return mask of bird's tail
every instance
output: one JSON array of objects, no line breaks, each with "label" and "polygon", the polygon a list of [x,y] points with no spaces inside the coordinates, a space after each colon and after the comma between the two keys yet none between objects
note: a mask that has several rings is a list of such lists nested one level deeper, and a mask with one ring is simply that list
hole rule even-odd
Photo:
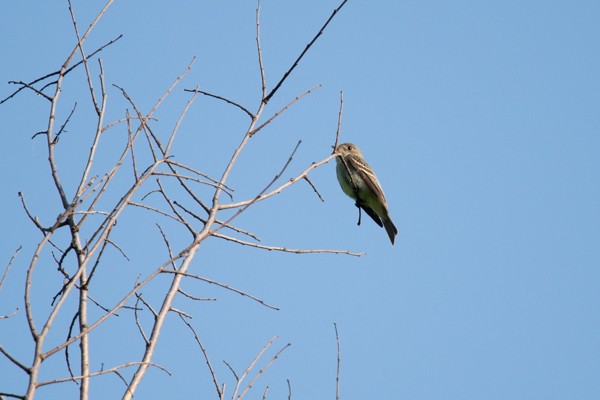
[{"label": "bird's tail", "polygon": [[398,232],[397,229],[390,218],[389,217],[385,219],[383,219],[383,224],[393,246],[395,238]]}]

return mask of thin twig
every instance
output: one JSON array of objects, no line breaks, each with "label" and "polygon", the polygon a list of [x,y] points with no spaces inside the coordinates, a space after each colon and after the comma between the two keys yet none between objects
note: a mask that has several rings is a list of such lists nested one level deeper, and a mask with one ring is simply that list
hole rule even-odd
[{"label": "thin twig", "polygon": [[336,338],[337,346],[337,362],[336,383],[336,400],[340,399],[339,393],[340,371],[341,358],[340,355],[340,342],[338,332],[337,325],[334,321],[334,326]]},{"label": "thin twig", "polygon": [[18,89],[11,95],[1,101],[0,100],[0,104],[1,104],[8,100],[25,88],[29,89],[33,91],[38,95],[42,96],[43,97],[47,100],[51,102],[53,101],[52,97],[46,94],[42,91],[44,89],[38,89],[32,86],[32,84],[21,81],[10,81],[7,83],[12,84],[18,85],[22,86]]},{"label": "thin twig", "polygon": [[269,389],[269,388],[268,384],[265,388],[264,392],[263,393],[262,400],[266,400]]},{"label": "thin twig", "polygon": [[179,271],[167,270],[163,268],[161,271],[163,273],[167,273],[178,274],[195,279],[211,284],[218,286],[233,292],[249,298],[265,306],[274,310],[279,310],[279,308],[271,305],[260,299],[252,295],[238,289],[232,287],[228,285],[197,275],[188,273],[184,273]]},{"label": "thin twig", "polygon": [[170,311],[175,313],[181,317],[186,317],[184,318],[192,319],[192,316],[186,312],[182,310],[172,307],[171,307]]},{"label": "thin twig", "polygon": [[254,366],[262,356],[279,336],[275,335],[270,339],[267,343],[258,353],[247,368],[244,371],[241,376],[237,379],[237,383],[232,396],[232,400],[238,400],[243,396],[237,396],[241,384],[244,379],[254,367]]},{"label": "thin twig", "polygon": [[149,210],[150,211],[155,212],[159,214],[174,220],[180,223],[182,222],[176,217],[166,212],[154,207],[141,203],[139,203],[131,201],[130,203],[129,201],[129,205]]},{"label": "thin twig", "polygon": [[[188,230],[193,237],[195,235],[195,231],[192,227],[185,219],[176,209],[171,200],[165,191],[161,184],[159,179],[157,179],[157,184],[159,187],[159,192],[162,196],[165,201],[169,206],[174,214],[176,215],[179,220]],[[170,254],[172,255],[170,247],[167,242]],[[166,239],[166,238],[163,234],[163,238]]]},{"label": "thin twig", "polygon": [[156,224],[157,228],[158,228],[167,249],[170,259],[173,260],[171,263],[173,270],[177,270],[171,245],[161,226],[157,223]]},{"label": "thin twig", "polygon": [[[225,225],[221,225],[214,230],[209,233],[213,235],[238,216],[253,204],[261,199],[264,194],[281,176],[287,168],[291,162],[295,154],[301,143],[299,140],[298,142],[284,165],[281,170],[265,187],[260,193],[237,211],[230,218],[225,221]],[[246,136],[249,137],[249,135]]]},{"label": "thin twig", "polygon": [[[162,172],[158,171],[153,174],[159,176],[173,177],[198,183],[210,186],[215,188],[219,186],[221,186],[220,185],[210,182],[204,181],[200,179],[193,177],[174,173]],[[231,193],[223,187],[224,192],[231,198],[229,199],[234,199]]]},{"label": "thin twig", "polygon": [[324,31],[327,26],[335,16],[345,4],[348,0],[343,0],[341,4],[336,8],[328,19],[311,41],[305,48],[281,79],[266,97],[263,98],[263,103],[266,104],[278,90],[291,73],[297,66],[306,53]]},{"label": "thin twig", "polygon": [[180,293],[184,296],[192,300],[197,301],[215,301],[218,299],[216,298],[210,298],[198,297],[194,296],[180,288],[178,290],[179,294]]},{"label": "thin twig", "polygon": [[139,332],[143,339],[146,345],[147,347],[149,343],[149,342],[145,333],[143,327],[142,327],[138,317],[138,304],[141,300],[141,296],[137,293],[136,294],[137,299],[134,308],[134,319]]},{"label": "thin twig", "polygon": [[133,176],[135,181],[137,181],[139,175],[137,169],[136,158],[134,148],[134,142],[132,134],[131,123],[131,117],[127,108],[126,113],[126,117],[128,137],[128,146],[130,149]]},{"label": "thin twig", "polygon": [[[126,116],[123,118],[117,119],[109,123],[108,123],[102,127],[102,133],[122,123],[127,123],[128,119],[133,120],[139,120],[139,118],[138,117],[129,115],[129,111],[130,110],[126,109]],[[148,118],[148,120],[155,121],[157,121],[157,118],[150,117],[152,118]]]},{"label": "thin twig", "polygon": [[147,362],[149,363],[139,362],[129,362],[109,369],[96,372],[83,376],[79,376],[73,377],[56,379],[48,381],[39,382],[37,385],[38,387],[64,382],[79,380],[96,376],[104,375],[109,373],[113,373],[121,369],[137,365],[144,364],[155,367],[170,375],[168,376],[172,375],[167,369],[155,363]]},{"label": "thin twig", "polygon": [[56,144],[57,144],[60,138],[61,133],[64,131],[66,126],[70,120],[75,111],[77,106],[77,102],[75,102],[73,107],[70,113],[63,124],[62,125],[59,130],[56,134],[53,141],[55,145]]},{"label": "thin twig", "polygon": [[[89,74],[87,62],[84,63],[88,77],[89,86],[94,106],[98,115],[94,136],[88,154],[87,160],[77,189],[77,193],[76,198],[82,195],[85,189],[89,174],[93,165],[94,159],[98,146],[102,132],[102,127],[107,104],[107,98],[104,77],[104,73],[102,61],[98,59],[99,67],[99,77],[101,88],[101,106],[98,106],[95,97],[91,79]],[[116,167],[120,166],[120,163],[116,163]]]},{"label": "thin twig", "polygon": [[[7,101],[16,95],[22,90],[26,88],[30,88],[40,95],[51,101],[51,97],[44,94],[41,91],[48,87],[51,84],[56,83],[56,81],[51,82],[51,83],[44,86],[39,91],[31,86],[46,79],[53,76],[59,75],[62,72],[59,70],[45,75],[34,80],[28,83],[12,81],[7,82],[10,84],[17,84],[22,86],[7,97],[0,101],[0,105]],[[101,51],[108,46],[113,44],[123,37],[123,34],[120,34],[119,36],[98,48],[87,57],[90,59],[95,55]],[[67,69],[64,73],[65,76],[74,69],[83,63],[82,59]]]},{"label": "thin twig", "polygon": [[89,67],[88,62],[88,58],[85,54],[82,41],[79,32],[77,25],[73,8],[71,0],[68,0],[69,10],[71,17],[71,19],[77,39],[78,46],[81,55],[85,70],[88,83],[88,87],[90,91],[91,99],[97,113],[100,117],[101,111],[96,100],[93,84]]},{"label": "thin twig", "polygon": [[323,198],[319,192],[316,187],[308,177],[309,176],[304,176],[304,178],[303,179],[307,181],[307,182],[312,188],[322,202],[324,202],[324,200]]},{"label": "thin twig", "polygon": [[228,99],[224,97],[217,95],[204,91],[196,89],[184,89],[184,91],[189,92],[199,93],[209,97],[215,98],[237,107],[246,113],[250,118],[254,118],[255,117],[253,113],[248,110],[248,109],[236,102]]},{"label": "thin twig", "polygon": [[102,257],[109,243],[111,243],[108,239],[107,237],[102,244],[102,245],[97,256],[87,280],[87,285],[89,285],[95,275],[95,273],[102,259]]},{"label": "thin twig", "polygon": [[6,319],[11,318],[16,315],[19,311],[19,310],[18,306],[12,313],[3,315],[1,313],[0,315],[0,319]]},{"label": "thin twig", "polygon": [[6,267],[1,280],[0,281],[0,289],[1,289],[7,276],[10,269],[14,260],[22,248],[21,244],[15,251],[11,257]]},{"label": "thin twig", "polygon": [[[65,349],[65,358],[68,372],[71,378],[75,376],[72,370],[70,359],[69,345]],[[77,320],[79,316],[79,312],[76,312],[73,317],[69,326],[69,327],[67,335],[67,341],[72,335],[73,329]],[[80,384],[76,381],[74,382],[78,385]]]},{"label": "thin twig", "polygon": [[247,392],[251,389],[256,381],[279,357],[284,350],[291,346],[291,343],[288,343],[280,349],[269,361],[265,366],[265,367],[260,370],[259,371],[252,380],[247,386],[241,394],[239,395],[238,400],[243,398]]},{"label": "thin twig", "polygon": [[143,297],[141,293],[140,294],[136,293],[136,297],[142,302],[153,315],[155,319],[158,317],[158,313]]},{"label": "thin twig", "polygon": [[[134,136],[137,137],[140,131],[144,131],[147,139],[149,149],[152,155],[155,164],[158,160],[155,149],[152,142],[148,136],[148,131],[154,137],[155,142],[159,142],[157,138],[153,134],[151,129],[147,122],[150,118],[151,112],[144,116],[138,108],[134,101],[129,95],[125,89],[113,83],[113,86],[120,90],[123,96],[132,106],[137,115],[138,119],[140,120],[140,124],[136,131]],[[131,147],[128,144],[127,148]],[[161,102],[162,98],[158,100]]]},{"label": "thin twig", "polygon": [[237,382],[238,380],[239,382],[239,378],[236,372],[235,371],[227,361],[223,360],[223,363],[227,366],[234,376]]},{"label": "thin twig", "polygon": [[24,364],[20,362],[15,358],[11,355],[0,345],[0,352],[14,364],[28,374],[28,375],[31,374],[31,369]]},{"label": "thin twig", "polygon": [[337,156],[334,153],[324,159],[318,162],[314,162],[307,168],[295,177],[286,182],[280,186],[267,193],[262,193],[252,199],[239,202],[236,203],[222,204],[219,205],[219,209],[225,209],[242,207],[246,207],[251,204],[264,200],[277,194],[297,181],[304,178],[306,176],[314,169],[319,167],[327,163]]},{"label": "thin twig", "polygon": [[0,399],[3,400],[4,400],[4,397],[8,397],[25,400],[26,398],[27,397],[23,395],[19,395],[11,393],[4,392],[0,392]]},{"label": "thin twig", "polygon": [[[104,177],[100,179],[98,183],[94,186],[95,183],[98,178],[98,175],[95,175],[90,178],[89,178],[88,182],[84,185],[83,190],[80,195],[78,199],[81,204],[85,201],[95,193],[100,187],[104,179]],[[87,208],[90,210],[93,208]]]},{"label": "thin twig", "polygon": [[264,67],[263,62],[261,45],[260,34],[260,0],[257,1],[256,16],[256,36],[257,48],[259,67],[261,77],[262,95],[263,100],[266,96],[266,79]]},{"label": "thin twig", "polygon": [[279,116],[300,99],[309,94],[313,91],[321,87],[321,84],[318,84],[301,94],[297,96],[291,101],[281,109],[278,111],[271,117],[268,120],[252,131],[250,132],[250,136],[253,136]]},{"label": "thin twig", "polygon": [[[103,311],[106,312],[110,311],[108,308],[102,305],[96,300],[93,297],[89,296],[88,295],[88,299],[95,305]],[[119,316],[119,315],[115,313],[115,316]],[[89,277],[88,279],[88,285],[89,283]]]},{"label": "thin twig", "polygon": [[120,248],[121,247],[108,238],[105,238],[106,242],[114,247],[127,261],[130,261],[130,259],[127,255],[124,250]]},{"label": "thin twig", "polygon": [[109,216],[110,214],[109,212],[103,211],[76,211],[71,214],[76,215],[98,215]]},{"label": "thin twig", "polygon": [[332,154],[334,153],[337,147],[339,141],[339,137],[341,128],[342,119],[344,102],[343,97],[343,91],[340,91],[340,107],[338,116],[338,120],[336,134],[335,143],[333,147],[333,151]]},{"label": "thin twig", "polygon": [[220,399],[224,395],[220,387],[215,373],[207,353],[196,331],[191,324],[187,321],[180,314],[180,319],[185,323],[192,332],[193,335],[203,354],[206,363],[209,369],[215,388]]},{"label": "thin twig", "polygon": [[195,174],[203,177],[207,179],[217,185],[219,185],[228,190],[234,193],[234,189],[222,184],[217,180],[212,178],[208,175],[199,171],[196,170],[187,165],[183,164],[171,159],[168,159],[164,162],[168,165],[171,165],[179,167],[189,171]]},{"label": "thin twig", "polygon": [[32,140],[38,136],[45,135],[47,135],[47,131],[38,131],[40,132],[36,132],[34,135],[33,134],[31,138]]},{"label": "thin twig", "polygon": [[[168,158],[167,155],[170,154],[172,145],[183,120],[191,106],[197,97],[197,93],[194,93],[187,102],[185,106],[181,112],[174,126],[164,151],[161,147],[165,159]],[[187,72],[191,68],[191,64],[189,64]]]},{"label": "thin twig", "polygon": [[215,233],[214,236],[223,239],[243,245],[265,250],[272,251],[277,251],[289,253],[302,254],[319,254],[317,253],[344,254],[357,257],[365,255],[367,253],[356,253],[345,250],[325,249],[296,249],[277,246],[268,246],[246,241],[239,239],[223,235],[224,234]]},{"label": "thin twig", "polygon": [[[259,237],[252,233],[241,229],[231,225],[225,225],[226,228],[242,234],[247,236],[259,242],[261,241]],[[197,220],[205,224],[208,222],[205,218],[202,218],[176,201],[173,202],[173,203],[187,213]],[[224,225],[224,222],[218,219],[215,219],[215,223],[222,225]]]},{"label": "thin twig", "polygon": [[23,193],[18,191],[18,195],[21,201],[23,207],[27,215],[32,222],[42,233],[47,233],[48,229],[43,227],[38,220],[37,217],[33,217],[33,216],[30,212],[25,202]]}]

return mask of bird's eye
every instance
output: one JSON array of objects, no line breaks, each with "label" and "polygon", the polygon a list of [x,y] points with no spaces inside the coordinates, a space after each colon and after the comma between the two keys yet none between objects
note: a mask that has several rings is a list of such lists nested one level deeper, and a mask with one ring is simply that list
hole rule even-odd
[{"label": "bird's eye", "polygon": [[348,148],[348,150],[352,151],[353,150],[353,146],[349,145]]}]

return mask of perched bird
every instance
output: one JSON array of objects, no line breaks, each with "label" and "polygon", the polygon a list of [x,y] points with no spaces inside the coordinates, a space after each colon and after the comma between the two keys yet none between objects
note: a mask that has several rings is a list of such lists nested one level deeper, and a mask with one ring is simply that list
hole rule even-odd
[{"label": "perched bird", "polygon": [[[390,217],[388,211],[386,198],[379,182],[374,172],[364,159],[358,147],[351,143],[344,143],[339,145],[335,148],[336,158],[336,168],[337,178],[344,193],[355,200],[355,205],[366,212],[379,226],[384,227],[393,246],[397,230]],[[358,224],[360,225],[360,216]]]}]

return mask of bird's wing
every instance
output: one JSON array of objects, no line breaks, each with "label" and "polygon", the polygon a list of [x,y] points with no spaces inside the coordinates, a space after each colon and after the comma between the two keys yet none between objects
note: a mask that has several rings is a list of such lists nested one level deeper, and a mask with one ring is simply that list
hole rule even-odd
[{"label": "bird's wing", "polygon": [[377,197],[381,199],[384,205],[387,207],[387,202],[384,194],[380,184],[371,167],[362,159],[354,156],[347,157],[352,168],[354,168],[360,175]]}]

